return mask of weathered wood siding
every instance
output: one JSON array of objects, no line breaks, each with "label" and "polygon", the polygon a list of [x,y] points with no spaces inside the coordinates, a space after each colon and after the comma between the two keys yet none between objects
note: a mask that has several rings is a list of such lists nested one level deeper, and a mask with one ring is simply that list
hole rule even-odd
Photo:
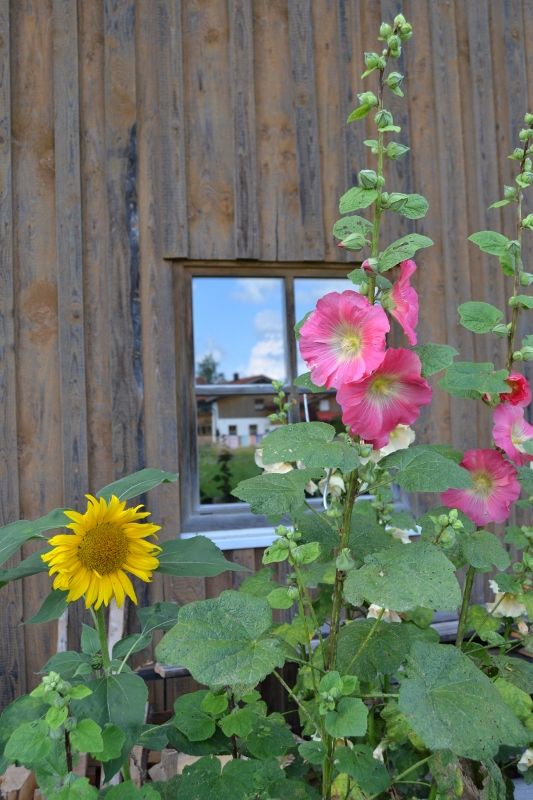
[{"label": "weathered wood siding", "polygon": [[[507,159],[525,111],[533,104],[533,0],[184,0],[0,0],[0,523],[38,516],[54,506],[79,504],[85,492],[146,464],[176,470],[180,443],[180,397],[191,388],[176,359],[176,342],[187,323],[175,315],[175,259],[344,262],[330,235],[339,194],[352,185],[357,171],[366,164],[365,125],[344,125],[359,90],[363,49],[371,47],[381,18],[403,10],[414,26],[415,36],[406,46],[401,66],[407,73],[407,101],[393,103],[411,151],[406,159],[389,166],[390,180],[398,190],[419,191],[429,197],[430,213],[415,228],[435,239],[436,247],[422,252],[416,280],[422,299],[421,339],[453,343],[465,357],[500,358],[498,342],[471,335],[456,325],[456,304],[472,296],[500,304],[506,295],[501,274],[465,240],[469,232],[491,225],[513,232],[509,210],[486,212],[513,170]],[[38,608],[50,585],[46,575],[1,591],[0,706],[36,682],[36,672],[55,646],[56,625],[34,628],[20,623]],[[487,439],[488,414],[465,403],[451,401],[437,389],[432,411],[423,411],[419,436],[467,447]],[[206,581],[157,581],[142,591],[142,600],[200,598],[233,584],[229,574]],[[169,538],[180,531],[177,487],[164,487],[154,495],[150,505]],[[386,222],[385,233],[390,238],[413,229],[413,224],[400,218]],[[258,554],[243,549],[234,556],[252,567]],[[71,616],[70,643],[76,641],[81,616]]]}]

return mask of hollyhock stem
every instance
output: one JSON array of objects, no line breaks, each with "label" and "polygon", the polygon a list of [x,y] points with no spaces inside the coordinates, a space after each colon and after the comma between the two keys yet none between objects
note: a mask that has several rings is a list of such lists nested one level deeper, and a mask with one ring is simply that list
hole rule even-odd
[{"label": "hollyhock stem", "polygon": [[466,576],[461,608],[456,640],[456,647],[460,648],[464,637],[469,606],[476,570],[473,566],[470,566],[467,572]]},{"label": "hollyhock stem", "polygon": [[[381,205],[381,196],[382,192],[381,179],[383,175],[384,139],[384,135],[382,131],[378,129],[377,148],[377,168],[378,184],[377,186],[378,196],[375,201],[371,245],[371,258],[377,258],[379,247],[380,230],[382,210]],[[375,303],[376,276],[372,271],[369,278],[368,289],[368,298],[371,304]],[[378,101],[378,109],[383,111],[384,70],[381,68],[379,76]]]},{"label": "hollyhock stem", "polygon": [[[514,279],[513,298],[520,294],[520,263],[522,232],[522,207],[523,189],[518,185],[517,198],[517,213],[516,217],[517,231],[517,240],[520,245],[519,253],[515,256],[514,267]],[[507,370],[510,372],[513,364],[514,345],[520,312],[520,307],[516,305],[512,307],[511,322],[508,337]],[[529,145],[529,140],[526,140],[524,144],[522,159],[520,163],[520,173],[523,171]]]}]

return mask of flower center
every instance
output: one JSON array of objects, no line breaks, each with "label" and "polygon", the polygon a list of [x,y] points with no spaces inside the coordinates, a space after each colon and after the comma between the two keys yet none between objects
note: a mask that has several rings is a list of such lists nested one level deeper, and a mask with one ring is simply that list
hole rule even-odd
[{"label": "flower center", "polygon": [[338,330],[337,339],[337,344],[341,354],[346,358],[350,358],[358,355],[361,349],[361,337],[356,329],[347,326],[343,326]]},{"label": "flower center", "polygon": [[375,378],[372,383],[371,390],[372,394],[380,396],[389,396],[394,393],[394,379],[388,376],[380,375]]},{"label": "flower center", "polygon": [[473,483],[476,494],[485,497],[490,496],[493,486],[493,482],[491,477],[487,471],[480,471],[472,475]]},{"label": "flower center", "polygon": [[101,576],[115,571],[123,565],[128,551],[128,540],[123,528],[112,523],[102,523],[88,530],[78,546],[78,558],[87,569],[93,570]]}]

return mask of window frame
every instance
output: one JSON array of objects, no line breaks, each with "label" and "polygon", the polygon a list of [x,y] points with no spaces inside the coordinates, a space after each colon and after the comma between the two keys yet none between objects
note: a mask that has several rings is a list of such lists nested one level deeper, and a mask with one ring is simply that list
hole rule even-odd
[{"label": "window frame", "polygon": [[[331,279],[346,279],[348,270],[361,266],[358,262],[295,262],[179,260],[173,262],[176,317],[178,436],[180,503],[180,528],[183,536],[188,537],[196,533],[204,533],[226,549],[244,548],[265,546],[273,540],[273,528],[265,518],[252,514],[247,503],[201,505],[198,501],[198,468],[196,394],[192,294],[192,280],[199,277],[242,278],[283,278],[287,380],[284,388],[290,399],[305,393],[292,384],[297,375],[297,347],[295,338],[292,334],[296,322],[294,281],[299,278]],[[274,395],[271,384],[246,384],[238,386],[215,385],[201,385],[202,396],[226,394],[234,396],[251,395]],[[297,403],[293,420],[298,421],[299,407]]]}]

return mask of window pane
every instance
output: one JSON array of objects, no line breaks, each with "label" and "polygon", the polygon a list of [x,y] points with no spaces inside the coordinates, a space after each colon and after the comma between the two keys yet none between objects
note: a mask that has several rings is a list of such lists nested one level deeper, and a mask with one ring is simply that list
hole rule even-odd
[{"label": "window pane", "polygon": [[[308,312],[313,310],[318,299],[329,292],[341,292],[347,289],[353,290],[356,288],[352,282],[347,279],[339,278],[299,278],[294,280],[295,302],[295,316],[298,323]],[[300,355],[298,349],[298,375],[308,371],[308,369]]]},{"label": "window pane", "polygon": [[200,486],[200,503],[204,504],[240,502],[230,494],[239,481],[258,475],[261,471],[255,463],[255,451],[264,436],[273,427],[267,416],[274,412],[273,396],[251,395],[225,395],[214,397],[202,397],[199,393],[197,400],[198,447]]},{"label": "window pane", "polygon": [[273,379],[286,380],[287,375],[283,302],[283,279],[274,278],[199,277],[193,279],[193,319],[195,364],[197,383],[270,383]]}]

